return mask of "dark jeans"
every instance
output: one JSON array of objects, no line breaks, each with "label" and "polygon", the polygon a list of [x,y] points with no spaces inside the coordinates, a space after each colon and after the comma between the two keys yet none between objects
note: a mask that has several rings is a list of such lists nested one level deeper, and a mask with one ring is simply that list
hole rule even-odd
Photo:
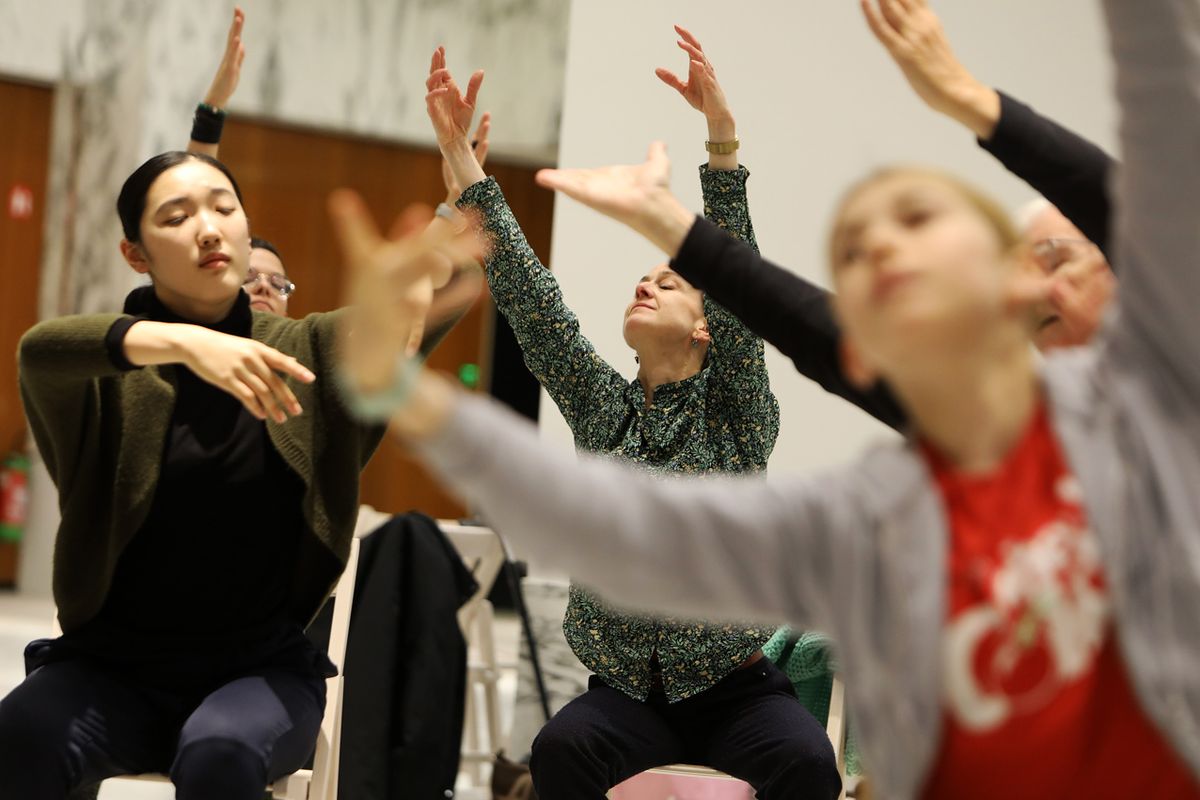
[{"label": "dark jeans", "polygon": [[325,704],[325,680],[311,664],[293,670],[275,665],[238,675],[205,690],[164,688],[150,685],[93,659],[81,657],[50,661],[35,668],[22,683],[0,702],[0,799],[61,800],[106,778],[125,774],[164,773],[175,783],[178,800],[261,800],[267,783],[301,768],[313,751]]},{"label": "dark jeans", "polygon": [[761,800],[838,797],[841,785],[833,749],[824,729],[796,699],[786,676],[766,658],[736,671],[706,691],[670,705],[661,692],[652,693],[645,703],[633,699],[592,676],[588,691],[565,706],[543,728],[532,746],[531,773],[540,800],[563,800],[567,798],[602,799],[609,788],[646,769],[673,763],[693,763],[717,769],[750,783]]}]

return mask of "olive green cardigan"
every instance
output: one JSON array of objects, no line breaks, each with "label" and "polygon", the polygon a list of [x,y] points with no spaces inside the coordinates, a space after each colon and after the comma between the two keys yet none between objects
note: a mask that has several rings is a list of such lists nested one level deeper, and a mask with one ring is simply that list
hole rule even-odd
[{"label": "olive green cardigan", "polygon": [[[120,555],[144,522],[154,497],[177,388],[175,365],[121,371],[111,360],[104,339],[119,313],[61,317],[37,324],[24,335],[19,346],[19,380],[22,399],[38,448],[58,489],[61,514],[53,561],[53,592],[63,630],[69,632],[96,616],[104,603]],[[314,314],[298,321],[255,311],[251,337],[296,358],[318,377],[309,386],[287,379],[305,412],[283,424],[266,422],[271,442],[304,483],[303,508],[306,530],[300,545],[293,587],[292,615],[301,623],[308,623],[328,596],[346,563],[358,508],[359,474],[383,436],[383,428],[366,428],[351,419],[338,398],[332,368],[335,361],[335,330],[340,312]]]}]

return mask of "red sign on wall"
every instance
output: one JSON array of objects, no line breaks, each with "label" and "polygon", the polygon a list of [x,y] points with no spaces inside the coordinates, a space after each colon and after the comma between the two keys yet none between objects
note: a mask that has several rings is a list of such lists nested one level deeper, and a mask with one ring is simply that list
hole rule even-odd
[{"label": "red sign on wall", "polygon": [[30,188],[22,184],[14,184],[9,193],[7,207],[10,218],[17,220],[26,220],[32,217],[34,206],[34,195]]}]

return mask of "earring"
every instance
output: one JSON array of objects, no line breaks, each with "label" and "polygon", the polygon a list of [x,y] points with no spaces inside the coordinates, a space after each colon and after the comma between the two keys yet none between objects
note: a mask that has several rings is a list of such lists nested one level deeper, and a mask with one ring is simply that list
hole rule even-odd
[{"label": "earring", "polygon": [[698,347],[699,343],[699,339],[693,338],[691,342],[691,346],[694,348]]},{"label": "earring", "polygon": [[635,364],[640,364],[640,358],[639,356],[635,354]]}]

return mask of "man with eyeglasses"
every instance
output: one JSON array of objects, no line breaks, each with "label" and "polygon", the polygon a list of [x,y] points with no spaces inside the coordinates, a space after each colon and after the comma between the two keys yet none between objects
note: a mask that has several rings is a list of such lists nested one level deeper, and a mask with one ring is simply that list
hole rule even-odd
[{"label": "man with eyeglasses", "polygon": [[281,257],[276,247],[266,240],[255,237],[251,241],[251,249],[248,274],[242,288],[250,295],[250,308],[282,316],[288,316],[288,299],[295,290],[297,285],[288,279]]},{"label": "man with eyeglasses", "polygon": [[1044,317],[1034,335],[1034,342],[1040,350],[1083,345],[1088,342],[1100,327],[1104,313],[1115,295],[1117,283],[1112,270],[1101,249],[1089,239],[1053,205],[1043,198],[1030,203],[1018,216],[1021,232],[1028,247],[1032,265],[1048,275],[1056,275],[1057,280]]}]

